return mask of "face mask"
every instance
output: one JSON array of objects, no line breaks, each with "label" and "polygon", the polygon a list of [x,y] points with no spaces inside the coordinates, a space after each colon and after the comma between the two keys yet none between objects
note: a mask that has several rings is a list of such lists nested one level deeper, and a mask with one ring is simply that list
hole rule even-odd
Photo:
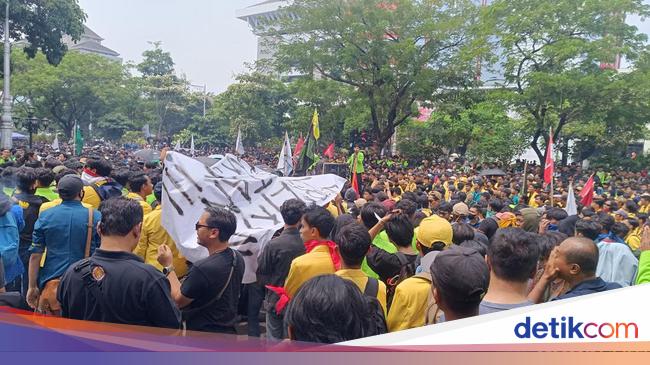
[{"label": "face mask", "polygon": [[549,224],[548,228],[546,229],[549,231],[558,231],[559,229],[558,225],[553,224]]}]

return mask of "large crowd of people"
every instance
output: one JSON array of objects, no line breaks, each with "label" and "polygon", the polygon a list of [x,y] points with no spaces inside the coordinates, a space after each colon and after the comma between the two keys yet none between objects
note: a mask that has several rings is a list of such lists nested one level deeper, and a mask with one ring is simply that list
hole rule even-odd
[{"label": "large crowd of people", "polygon": [[[245,253],[229,246],[228,241],[238,230],[235,214],[225,209],[206,208],[195,226],[199,244],[208,250],[208,258],[188,263],[162,225],[162,170],[165,158],[142,161],[127,149],[102,143],[76,156],[44,146],[33,149],[2,150],[0,160],[0,266],[0,305],[29,308],[39,313],[75,319],[232,334],[323,343],[334,343],[650,282],[650,193],[648,171],[633,172],[601,168],[587,170],[576,164],[557,168],[552,188],[544,185],[540,166],[519,162],[509,166],[478,165],[462,159],[413,161],[395,156],[384,157],[358,148],[326,161],[346,165],[353,174],[339,195],[323,206],[309,206],[299,199],[287,200],[280,208],[284,226],[270,242],[263,242],[254,267],[246,267]],[[566,211],[569,196],[578,196],[592,174],[596,183],[590,205],[584,206],[576,199],[576,215]],[[279,151],[259,149],[242,157],[253,165],[274,166]]]}]

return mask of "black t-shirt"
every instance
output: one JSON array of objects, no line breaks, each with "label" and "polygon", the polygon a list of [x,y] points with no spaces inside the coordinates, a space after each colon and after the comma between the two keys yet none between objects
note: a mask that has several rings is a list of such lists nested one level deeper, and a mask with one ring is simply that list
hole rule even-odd
[{"label": "black t-shirt", "polygon": [[[195,299],[190,305],[183,309],[188,315],[184,316],[189,330],[225,333],[233,333],[236,322],[238,301],[245,267],[243,259],[240,253],[230,248],[195,262],[189,271],[181,287],[181,292],[185,297]],[[228,285],[221,298],[207,308],[196,311],[192,309],[201,308],[214,299],[226,285]],[[233,262],[235,258],[233,275],[228,283],[228,278]]]},{"label": "black t-shirt", "polygon": [[[88,269],[80,270],[80,264],[83,260],[70,266],[62,277],[57,296],[62,308],[62,316],[66,318],[144,326],[163,327],[176,329],[180,328],[180,312],[171,297],[169,280],[151,265],[144,264],[141,258],[129,252],[114,252],[97,249],[91,257]],[[97,291],[93,290],[83,278],[84,272],[92,273],[93,280],[97,283]]]}]

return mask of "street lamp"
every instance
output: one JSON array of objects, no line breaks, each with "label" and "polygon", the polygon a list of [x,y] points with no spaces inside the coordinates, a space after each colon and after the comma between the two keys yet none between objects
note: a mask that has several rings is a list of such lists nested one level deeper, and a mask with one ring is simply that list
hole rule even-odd
[{"label": "street lamp", "polygon": [[11,47],[9,39],[9,1],[6,1],[4,25],[4,77],[2,108],[2,115],[0,119],[0,147],[5,148],[12,148],[12,134],[13,130],[12,115],[12,99],[10,93],[10,61]]},{"label": "street lamp", "polygon": [[33,138],[33,134],[37,134],[40,128],[44,130],[47,128],[49,121],[46,117],[41,119],[34,117],[32,109],[28,111],[28,118],[17,118],[16,121],[29,132],[29,145],[30,151],[32,148]]}]

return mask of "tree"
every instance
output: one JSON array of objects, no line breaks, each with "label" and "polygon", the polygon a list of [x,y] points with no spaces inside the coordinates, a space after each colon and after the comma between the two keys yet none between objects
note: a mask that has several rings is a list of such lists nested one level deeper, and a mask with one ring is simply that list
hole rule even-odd
[{"label": "tree", "polygon": [[480,9],[468,0],[417,1],[407,0],[382,1],[378,0],[353,1],[345,0],[324,1],[320,0],[296,0],[282,11],[291,15],[269,25],[269,35],[280,38],[277,56],[281,70],[296,69],[306,74],[329,79],[352,87],[364,98],[370,113],[369,117],[370,129],[375,139],[382,147],[391,138],[398,126],[404,123],[413,115],[416,100],[430,100],[435,91],[446,87],[467,84],[473,80],[474,50],[481,51],[477,17]]},{"label": "tree", "polygon": [[169,75],[174,73],[174,63],[170,53],[165,51],[160,47],[162,42],[157,41],[151,43],[154,47],[153,49],[143,52],[143,61],[137,65],[137,70],[142,73],[142,75],[146,77],[151,76],[160,76]]},{"label": "tree", "polygon": [[[9,1],[10,29],[10,37],[16,40],[26,40],[27,42],[23,50],[30,58],[34,58],[38,51],[42,52],[50,64],[59,64],[68,48],[62,41],[64,35],[70,36],[73,40],[79,40],[84,30],[83,24],[86,16],[78,4],[77,0],[58,0],[54,1],[30,0],[0,0],[0,17],[4,23],[5,15],[5,3]],[[0,33],[4,38],[4,29],[0,26]]]},{"label": "tree", "polygon": [[554,140],[560,142],[565,129],[583,123],[607,122],[607,117],[617,105],[611,84],[618,77],[610,67],[622,56],[633,62],[643,48],[646,37],[636,27],[625,23],[625,16],[634,15],[649,16],[649,7],[640,0],[598,0],[584,1],[562,0],[497,0],[489,7],[490,15],[495,22],[496,36],[506,80],[504,87],[513,91],[510,97],[510,105],[530,122],[530,127],[533,132],[530,142],[543,167],[545,160],[545,146],[549,139],[549,129],[553,126]]},{"label": "tree", "polygon": [[16,52],[12,55],[14,62],[14,74],[13,83],[15,96],[19,99],[23,99],[36,109],[37,115],[48,117],[59,127],[68,138],[72,137],[73,128],[76,121],[82,128],[87,129],[89,124],[99,121],[102,117],[110,112],[128,95],[124,91],[128,75],[125,68],[119,63],[100,56],[72,51],[67,54],[58,66],[52,66],[47,63],[44,55],[40,53],[30,60],[23,54]]}]

